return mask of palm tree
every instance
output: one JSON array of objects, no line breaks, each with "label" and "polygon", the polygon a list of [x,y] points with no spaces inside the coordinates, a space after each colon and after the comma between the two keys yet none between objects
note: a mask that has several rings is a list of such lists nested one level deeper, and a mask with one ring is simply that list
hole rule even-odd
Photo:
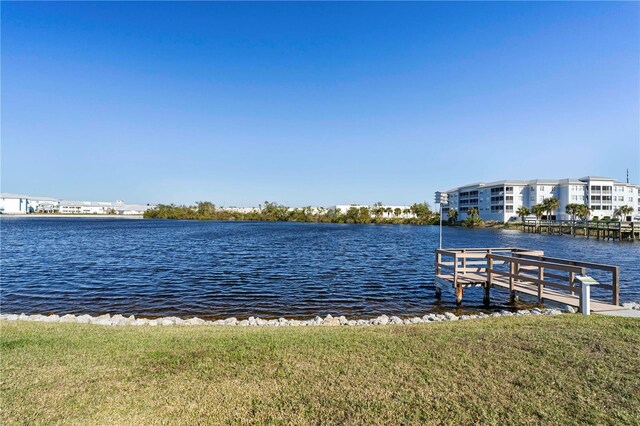
[{"label": "palm tree", "polygon": [[520,206],[516,212],[516,214],[521,218],[523,225],[524,223],[525,217],[529,215],[530,213],[529,209],[527,207],[523,206]]},{"label": "palm tree", "polygon": [[633,208],[627,205],[623,205],[614,211],[614,216],[616,216],[620,217],[621,222],[622,221],[624,216],[625,217],[631,215],[634,210]]},{"label": "palm tree", "polygon": [[554,197],[550,198],[548,198],[543,201],[543,205],[546,212],[548,213],[547,218],[549,220],[551,220],[552,213],[557,209],[558,209],[560,204],[558,199]]},{"label": "palm tree", "polygon": [[591,212],[591,210],[589,206],[582,204],[583,205],[578,205],[577,214],[582,220],[587,220]]},{"label": "palm tree", "polygon": [[544,206],[540,204],[537,204],[531,207],[531,213],[532,213],[536,216],[537,220],[540,220],[543,215],[545,211],[545,207]]},{"label": "palm tree", "polygon": [[472,219],[476,219],[479,217],[479,213],[477,208],[473,207],[470,207],[467,212],[467,215]]},{"label": "palm tree", "polygon": [[565,208],[565,212],[569,215],[571,216],[572,221],[575,221],[575,218],[578,213],[579,210],[581,205],[572,203],[573,204],[568,204]]},{"label": "palm tree", "polygon": [[458,213],[456,209],[452,208],[448,210],[448,214],[449,222],[455,222],[457,219]]}]

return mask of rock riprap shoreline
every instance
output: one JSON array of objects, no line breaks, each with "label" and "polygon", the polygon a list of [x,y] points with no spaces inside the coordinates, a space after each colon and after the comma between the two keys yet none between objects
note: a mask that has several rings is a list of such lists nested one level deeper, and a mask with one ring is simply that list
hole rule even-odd
[{"label": "rock riprap shoreline", "polygon": [[[277,319],[263,319],[255,317],[240,320],[234,317],[215,320],[206,320],[196,317],[185,319],[174,317],[164,317],[152,319],[138,318],[132,315],[127,317],[119,314],[114,315],[106,314],[97,316],[83,315],[52,315],[0,314],[0,320],[58,323],[72,323],[91,324],[107,326],[189,326],[207,325],[228,326],[253,326],[257,327],[266,326],[278,327],[287,326],[366,326],[411,324],[504,317],[531,315],[558,315],[564,313],[559,309],[544,309],[534,308],[530,310],[520,310],[513,312],[504,310],[490,314],[483,313],[458,316],[450,312],[442,314],[427,314],[421,317],[401,318],[397,316],[382,315],[372,319],[348,319],[344,316],[335,317],[331,315],[324,317],[317,316],[311,319],[302,320],[281,318]],[[565,310],[564,312],[571,312],[571,310]]]}]

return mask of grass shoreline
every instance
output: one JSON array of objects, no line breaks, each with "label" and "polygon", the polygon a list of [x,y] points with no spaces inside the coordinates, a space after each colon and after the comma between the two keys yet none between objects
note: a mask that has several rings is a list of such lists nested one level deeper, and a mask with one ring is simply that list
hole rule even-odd
[{"label": "grass shoreline", "polygon": [[442,323],[355,328],[311,327],[294,328],[182,327],[96,327],[91,325],[0,321],[1,423],[130,424],[190,423],[199,424],[256,423],[321,424],[466,424],[557,423],[638,424],[640,417],[640,361],[640,320],[595,316],[562,315],[549,317],[529,316]]}]

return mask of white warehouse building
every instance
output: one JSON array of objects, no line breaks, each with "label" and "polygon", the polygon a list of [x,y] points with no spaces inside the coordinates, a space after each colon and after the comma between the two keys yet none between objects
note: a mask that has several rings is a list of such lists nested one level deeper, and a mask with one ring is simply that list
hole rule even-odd
[{"label": "white warehouse building", "polygon": [[43,209],[56,209],[59,204],[59,200],[48,197],[35,197],[22,194],[0,193],[0,213],[12,215],[17,215],[33,213]]},{"label": "white warehouse building", "polygon": [[467,216],[467,211],[472,207],[476,208],[482,219],[506,222],[518,219],[517,210],[523,206],[528,208],[541,203],[547,198],[558,198],[560,206],[552,215],[551,219],[567,220],[572,218],[564,211],[568,204],[585,204],[591,208],[591,216],[606,217],[613,217],[615,209],[625,205],[634,208],[632,217],[622,218],[626,221],[638,216],[640,208],[640,185],[620,182],[604,177],[588,176],[576,179],[569,178],[556,180],[539,179],[531,180],[504,180],[487,183],[475,183],[444,191],[448,196],[448,204],[443,206],[443,215],[446,219],[449,209],[455,209],[458,213],[458,220],[464,220]]},{"label": "white warehouse building", "polygon": [[84,215],[88,214],[105,215],[103,214],[126,215],[141,215],[147,210],[155,206],[135,204],[126,204],[121,201],[111,202],[75,201],[70,201],[47,197],[36,197],[25,195],[2,193],[0,196],[0,214],[13,215],[21,215],[33,213],[51,213]]}]

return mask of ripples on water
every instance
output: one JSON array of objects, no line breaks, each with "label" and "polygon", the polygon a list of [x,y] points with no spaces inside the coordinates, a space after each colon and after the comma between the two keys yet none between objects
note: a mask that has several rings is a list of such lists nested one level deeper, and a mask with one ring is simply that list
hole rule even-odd
[{"label": "ripples on water", "polygon": [[[2,218],[0,222],[1,310],[8,313],[120,313],[146,317],[161,316],[199,316],[205,318],[260,316],[264,318],[279,317],[307,317],[326,314],[368,317],[382,314],[419,315],[432,311],[455,309],[455,299],[447,293],[439,303],[434,297],[433,276],[434,250],[438,243],[438,227],[424,226],[303,224],[289,223],[166,221],[113,219],[48,218]],[[512,246],[544,250],[547,255],[620,265],[621,269],[621,301],[640,301],[640,244],[599,241],[568,237],[527,234],[516,231],[477,230],[446,228],[444,240],[448,247],[491,247]],[[472,289],[465,292],[464,309],[481,309],[482,289]],[[492,301],[497,308],[507,305],[506,292],[492,291]]]}]

